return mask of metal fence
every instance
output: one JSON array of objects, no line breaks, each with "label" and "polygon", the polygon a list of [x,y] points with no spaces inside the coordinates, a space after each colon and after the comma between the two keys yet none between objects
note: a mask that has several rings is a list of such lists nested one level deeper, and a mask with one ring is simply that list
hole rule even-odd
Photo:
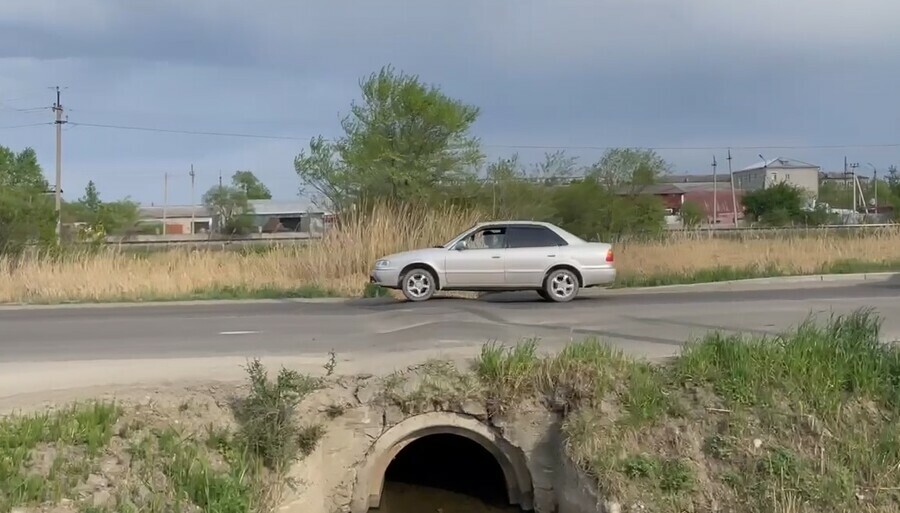
[{"label": "metal fence", "polygon": [[[148,247],[159,248],[171,247],[206,248],[233,247],[286,244],[290,245],[310,243],[325,236],[321,233],[291,232],[254,234],[238,237],[225,237],[218,235],[143,235],[127,237],[108,237],[106,244],[112,246],[122,246],[134,248]],[[813,236],[832,233],[837,234],[857,235],[872,232],[892,230],[900,230],[900,224],[895,223],[885,224],[830,225],[803,227],[785,227],[781,228],[763,227],[727,227],[684,229],[672,229],[654,234],[632,234],[621,238],[620,241],[687,237],[730,238],[738,238],[742,236],[770,237]]]}]

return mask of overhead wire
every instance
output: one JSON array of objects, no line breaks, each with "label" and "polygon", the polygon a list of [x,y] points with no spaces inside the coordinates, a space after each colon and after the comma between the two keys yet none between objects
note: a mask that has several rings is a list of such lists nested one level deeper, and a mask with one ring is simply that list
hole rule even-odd
[{"label": "overhead wire", "polygon": [[[900,147],[900,143],[863,143],[841,144],[803,145],[760,145],[744,146],[740,145],[730,146],[630,146],[568,145],[512,144],[485,143],[483,147],[511,149],[576,150],[606,150],[619,148],[640,149],[649,149],[663,151],[687,151],[736,150],[772,150],[825,149],[884,148],[895,148]],[[190,135],[197,135],[296,141],[306,141],[315,137],[306,137],[230,132],[174,129],[126,125],[74,122],[70,125],[87,127]]]}]

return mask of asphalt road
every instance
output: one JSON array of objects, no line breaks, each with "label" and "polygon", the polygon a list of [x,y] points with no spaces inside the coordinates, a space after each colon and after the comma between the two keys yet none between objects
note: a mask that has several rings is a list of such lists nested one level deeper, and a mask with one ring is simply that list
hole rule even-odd
[{"label": "asphalt road", "polygon": [[629,292],[601,291],[567,304],[544,303],[531,293],[490,295],[479,299],[439,299],[417,304],[380,300],[322,304],[284,302],[45,309],[0,309],[0,362],[6,366],[20,362],[74,362],[114,360],[289,356],[328,353],[401,353],[426,349],[450,349],[478,345],[491,340],[511,342],[535,336],[551,348],[574,338],[598,336],[634,354],[653,357],[671,356],[687,340],[712,330],[774,334],[802,322],[809,314],[846,313],[861,307],[873,307],[884,319],[883,335],[886,340],[900,339],[900,283],[891,281],[831,286],[795,286],[791,289],[705,292]]}]

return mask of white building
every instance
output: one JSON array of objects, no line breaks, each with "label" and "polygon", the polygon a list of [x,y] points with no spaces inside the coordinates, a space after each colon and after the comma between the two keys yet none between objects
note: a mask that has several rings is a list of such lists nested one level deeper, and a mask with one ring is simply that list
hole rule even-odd
[{"label": "white building", "polygon": [[786,183],[808,191],[811,200],[818,197],[821,167],[797,160],[779,157],[774,159],[759,162],[738,171],[734,172],[735,187],[748,192],[765,188],[781,183]]}]

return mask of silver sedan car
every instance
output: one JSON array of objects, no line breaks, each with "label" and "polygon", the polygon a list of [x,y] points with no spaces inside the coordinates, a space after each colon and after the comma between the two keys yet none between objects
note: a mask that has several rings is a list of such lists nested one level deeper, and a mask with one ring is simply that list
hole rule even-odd
[{"label": "silver sedan car", "polygon": [[477,224],[441,246],[404,252],[383,257],[376,262],[370,276],[370,282],[392,289],[400,289],[409,301],[422,301],[430,299],[436,291],[512,291],[535,290],[546,300],[565,303],[575,298],[580,288],[607,286],[614,282],[616,274],[611,244],[587,242],[553,224],[533,221],[506,221]]}]

